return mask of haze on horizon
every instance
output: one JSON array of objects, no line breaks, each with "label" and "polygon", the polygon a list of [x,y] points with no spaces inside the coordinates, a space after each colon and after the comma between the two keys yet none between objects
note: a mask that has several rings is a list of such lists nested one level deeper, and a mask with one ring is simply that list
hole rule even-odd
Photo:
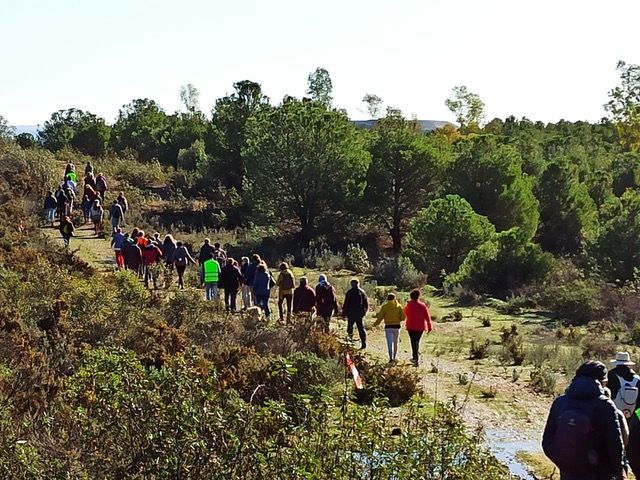
[{"label": "haze on horizon", "polygon": [[617,60],[640,64],[635,22],[640,18],[640,2],[625,0],[607,4],[593,0],[581,1],[433,0],[361,1],[328,0],[320,4],[310,2],[241,0],[130,1],[116,0],[109,2],[62,0],[56,2],[0,0],[0,38],[3,48],[0,82],[0,113],[13,125],[43,124],[56,110],[76,107],[114,121],[121,106],[136,98],[153,98],[169,113],[180,109],[179,89],[188,82],[200,89],[200,108],[208,114],[217,98],[233,92],[233,82],[246,79],[259,82],[274,104],[286,94],[303,97],[309,73],[319,66],[328,69],[333,80],[334,106],[346,109],[353,119],[367,118],[361,100],[365,93],[378,94],[386,104],[422,119],[455,120],[444,104],[453,86],[465,84],[486,103],[486,119],[513,115],[551,123],[561,119],[596,121],[603,117],[608,91],[618,83]]}]

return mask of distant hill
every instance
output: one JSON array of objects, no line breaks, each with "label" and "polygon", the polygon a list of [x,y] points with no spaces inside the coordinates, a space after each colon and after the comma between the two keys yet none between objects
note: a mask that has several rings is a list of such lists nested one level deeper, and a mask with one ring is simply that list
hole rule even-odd
[{"label": "distant hill", "polygon": [[[428,120],[417,120],[420,126],[421,132],[427,132],[435,130],[442,127],[446,125],[450,125],[455,127],[455,125],[450,122],[446,121]],[[371,120],[354,120],[353,122],[358,128],[369,129],[373,128],[378,121],[373,119]]]},{"label": "distant hill", "polygon": [[19,125],[14,127],[15,129],[15,133],[16,135],[22,133],[29,133],[33,135],[35,137],[37,137],[39,128],[39,126],[35,125]]}]

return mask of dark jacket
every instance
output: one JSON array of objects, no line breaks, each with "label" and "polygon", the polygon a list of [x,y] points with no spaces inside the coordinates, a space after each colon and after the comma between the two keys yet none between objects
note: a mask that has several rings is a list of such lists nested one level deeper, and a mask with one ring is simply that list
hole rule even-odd
[{"label": "dark jacket", "polygon": [[628,420],[629,432],[629,438],[626,451],[627,459],[636,478],[640,478],[640,419],[636,413]]},{"label": "dark jacket", "polygon": [[312,288],[307,285],[303,285],[305,286],[300,286],[295,289],[293,295],[293,313],[304,312],[311,312],[315,306],[316,298],[315,292]]},{"label": "dark jacket", "polygon": [[221,282],[222,286],[225,290],[234,291],[238,290],[242,284],[242,275],[239,269],[232,265],[227,264],[222,268],[221,275]]},{"label": "dark jacket", "polygon": [[210,259],[212,254],[214,254],[215,250],[215,248],[211,245],[203,244],[199,252],[198,259],[199,263],[202,264],[206,261]]},{"label": "dark jacket", "polygon": [[177,247],[175,243],[164,243],[160,247],[163,255],[163,259],[164,259],[166,263],[172,263],[174,259],[174,252],[176,251]]},{"label": "dark jacket", "polygon": [[348,318],[363,318],[366,314],[368,310],[368,300],[365,292],[360,287],[353,287],[347,291],[343,305],[343,315]]},{"label": "dark jacket", "polygon": [[139,246],[128,241],[123,244],[122,253],[124,257],[125,263],[126,268],[136,271],[138,270],[142,263],[142,252]]},{"label": "dark jacket", "polygon": [[[623,456],[624,452],[622,436],[615,406],[607,396],[598,382],[590,377],[581,376],[574,379],[564,395],[559,396],[552,404],[543,435],[542,446],[546,456],[552,455],[559,416],[576,401],[588,403],[593,402],[593,412],[591,420],[596,433],[593,448],[597,455],[598,461],[597,467],[585,465],[585,473],[574,479],[589,480],[608,480],[621,477],[623,469]],[[566,472],[561,472],[563,480],[575,480]]]},{"label": "dark jacket", "polygon": [[318,284],[315,290],[317,313],[322,317],[328,317],[335,313],[337,314],[338,310],[338,306],[336,293],[334,287],[327,283],[323,285]]},{"label": "dark jacket", "polygon": [[45,197],[44,204],[44,208],[47,209],[53,209],[57,208],[57,203],[56,199],[52,196],[49,195]]}]

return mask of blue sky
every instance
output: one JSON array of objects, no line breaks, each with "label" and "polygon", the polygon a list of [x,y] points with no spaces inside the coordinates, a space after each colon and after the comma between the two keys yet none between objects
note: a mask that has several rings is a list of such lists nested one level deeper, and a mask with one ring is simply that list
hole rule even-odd
[{"label": "blue sky", "polygon": [[285,94],[303,96],[308,74],[318,66],[328,69],[333,80],[335,105],[346,109],[353,118],[366,118],[361,100],[364,93],[376,93],[388,104],[423,119],[454,120],[444,103],[454,85],[465,84],[486,102],[487,119],[512,115],[543,121],[600,119],[608,92],[618,81],[616,62],[640,63],[640,43],[637,32],[640,4],[637,0],[597,1],[551,0],[326,0],[319,2],[284,0],[189,0],[175,1],[153,0],[0,0],[0,113],[15,125],[44,123],[55,110],[73,107],[84,109],[113,121],[120,107],[135,98],[153,98],[170,112],[180,109],[179,86],[192,82],[201,92],[201,110],[209,112],[216,98],[231,92],[233,82],[248,79],[259,82],[272,101],[278,103]]}]

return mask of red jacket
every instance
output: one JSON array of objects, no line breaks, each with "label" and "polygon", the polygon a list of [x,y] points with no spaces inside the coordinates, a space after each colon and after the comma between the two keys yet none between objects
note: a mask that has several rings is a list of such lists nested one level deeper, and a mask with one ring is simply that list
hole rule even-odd
[{"label": "red jacket", "polygon": [[414,331],[425,331],[430,332],[432,329],[431,317],[427,305],[419,300],[409,300],[405,308],[406,322],[406,329]]},{"label": "red jacket", "polygon": [[150,265],[159,261],[162,256],[161,250],[155,246],[151,245],[149,246],[145,246],[142,250],[142,256],[144,265]]}]

